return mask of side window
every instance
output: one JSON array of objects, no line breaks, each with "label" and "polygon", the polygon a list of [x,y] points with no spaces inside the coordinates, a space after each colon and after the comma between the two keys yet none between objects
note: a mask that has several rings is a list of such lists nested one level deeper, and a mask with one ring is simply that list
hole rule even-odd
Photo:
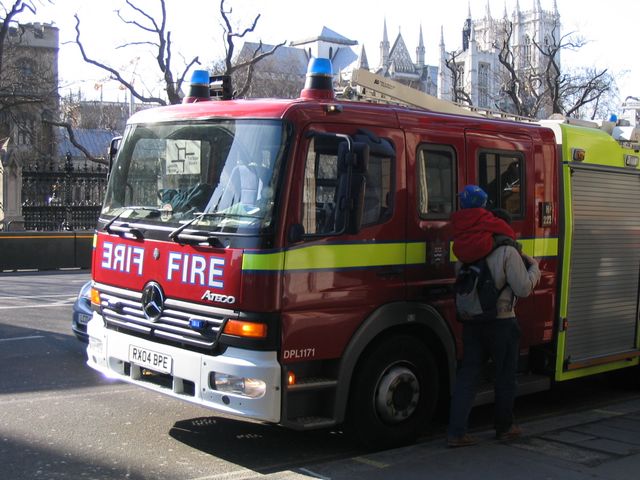
[{"label": "side window", "polygon": [[521,217],[524,213],[523,193],[524,185],[524,156],[516,152],[481,152],[479,158],[479,185],[489,194],[488,206],[492,208],[501,208],[506,210],[515,217]]},{"label": "side window", "polygon": [[455,174],[455,152],[451,147],[434,145],[420,146],[417,154],[418,182],[418,210],[421,218],[447,218],[454,209],[455,201],[455,188],[454,184]]},{"label": "side window", "polygon": [[338,186],[337,149],[330,151],[316,147],[316,141],[314,137],[309,144],[306,161],[303,196],[302,223],[306,234],[325,234],[335,231],[335,215],[336,205],[335,200]]},{"label": "side window", "polygon": [[[325,142],[313,137],[309,144],[306,158],[303,196],[302,223],[306,235],[324,235],[334,233],[339,229],[336,223],[336,202],[339,187],[337,146],[328,148]],[[386,156],[371,154],[366,174],[362,225],[366,226],[380,223],[387,219],[391,213],[393,158]]]}]

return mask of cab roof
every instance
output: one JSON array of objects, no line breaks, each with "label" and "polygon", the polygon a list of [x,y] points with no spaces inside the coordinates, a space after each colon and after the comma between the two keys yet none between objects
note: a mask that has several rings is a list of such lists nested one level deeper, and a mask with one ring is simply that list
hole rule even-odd
[{"label": "cab roof", "polygon": [[145,109],[136,113],[129,119],[128,123],[152,123],[176,120],[199,120],[213,118],[222,118],[226,117],[243,118],[282,118],[287,109],[293,104],[302,100],[259,99],[257,100],[234,100],[218,101],[212,100]]}]

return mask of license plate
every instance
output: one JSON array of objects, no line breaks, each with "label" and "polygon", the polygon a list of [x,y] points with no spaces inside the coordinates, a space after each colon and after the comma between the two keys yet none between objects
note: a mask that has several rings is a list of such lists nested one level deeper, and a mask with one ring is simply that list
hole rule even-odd
[{"label": "license plate", "polygon": [[82,325],[86,325],[89,321],[91,319],[91,315],[85,314],[80,313],[79,315],[78,313],[78,324]]},{"label": "license plate", "polygon": [[171,374],[172,364],[172,358],[168,355],[132,345],[130,345],[129,352],[129,361],[134,364],[148,368],[157,372]]}]

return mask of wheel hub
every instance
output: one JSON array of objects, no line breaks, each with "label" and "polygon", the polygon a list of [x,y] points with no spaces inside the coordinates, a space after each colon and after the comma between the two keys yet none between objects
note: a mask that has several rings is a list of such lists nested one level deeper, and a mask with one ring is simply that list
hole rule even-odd
[{"label": "wheel hub", "polygon": [[393,366],[384,372],[379,381],[375,400],[376,410],[383,421],[390,423],[398,423],[410,417],[415,411],[418,404],[420,393],[420,388],[418,380],[416,376],[409,368],[402,366]]}]

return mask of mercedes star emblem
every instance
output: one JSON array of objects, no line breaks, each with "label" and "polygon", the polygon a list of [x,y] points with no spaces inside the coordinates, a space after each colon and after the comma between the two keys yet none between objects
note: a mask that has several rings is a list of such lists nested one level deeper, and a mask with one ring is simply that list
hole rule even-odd
[{"label": "mercedes star emblem", "polygon": [[142,307],[145,317],[150,320],[155,322],[161,316],[164,306],[164,295],[159,284],[155,282],[149,282],[144,288],[142,294]]}]

